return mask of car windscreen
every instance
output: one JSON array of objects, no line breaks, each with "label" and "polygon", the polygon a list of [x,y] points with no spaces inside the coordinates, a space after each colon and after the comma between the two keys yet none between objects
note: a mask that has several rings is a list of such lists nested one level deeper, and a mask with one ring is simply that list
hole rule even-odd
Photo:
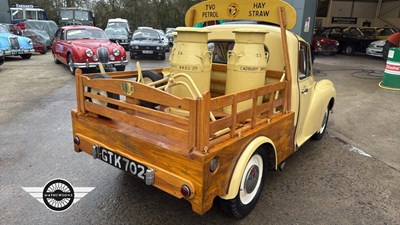
[{"label": "car windscreen", "polygon": [[71,10],[62,10],[60,13],[60,17],[63,19],[73,19],[73,11]]},{"label": "car windscreen", "polygon": [[156,40],[156,41],[160,40],[160,36],[159,36],[158,32],[154,31],[141,30],[134,33],[133,38],[135,40]]},{"label": "car windscreen", "polygon": [[107,28],[123,28],[128,29],[128,24],[125,22],[110,22],[107,24]]},{"label": "car windscreen", "polygon": [[85,11],[75,11],[75,19],[78,20],[89,20],[89,12]]},{"label": "car windscreen", "polygon": [[105,31],[106,34],[109,35],[121,35],[128,36],[128,33],[126,29],[124,28],[107,28]]},{"label": "car windscreen", "polygon": [[108,39],[108,38],[104,31],[96,29],[74,29],[72,30],[68,30],[66,34],[67,34],[66,36],[67,40],[80,39]]}]

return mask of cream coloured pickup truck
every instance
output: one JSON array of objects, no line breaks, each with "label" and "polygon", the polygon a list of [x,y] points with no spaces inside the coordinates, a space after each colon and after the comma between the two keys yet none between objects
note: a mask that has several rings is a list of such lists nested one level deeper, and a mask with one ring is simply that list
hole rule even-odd
[{"label": "cream coloured pickup truck", "polygon": [[[141,70],[139,61],[136,71],[115,72],[96,74],[83,74],[79,69],[76,74],[77,107],[71,111],[75,151],[88,153],[98,160],[120,169],[142,180],[148,185],[158,188],[178,198],[183,198],[191,203],[193,211],[202,215],[211,208],[216,197],[224,211],[235,218],[244,218],[254,208],[261,193],[267,172],[281,167],[287,158],[310,138],[319,139],[324,135],[336,95],[334,85],[328,80],[315,81],[313,74],[310,47],[302,38],[287,30],[295,26],[296,11],[288,4],[280,0],[237,0],[233,1],[217,0],[208,0],[195,5],[188,10],[185,21],[187,27],[176,28],[177,35],[170,57],[170,67],[149,71]],[[214,22],[252,20],[262,23],[231,22],[194,29],[193,24],[216,23]]]}]

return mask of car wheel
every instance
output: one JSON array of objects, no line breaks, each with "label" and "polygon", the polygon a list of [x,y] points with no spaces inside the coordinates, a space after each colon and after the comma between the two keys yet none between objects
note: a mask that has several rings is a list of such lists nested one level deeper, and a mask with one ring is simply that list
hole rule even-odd
[{"label": "car wheel", "polygon": [[54,63],[56,64],[60,64],[60,61],[57,59],[55,54],[53,52],[52,54]]},{"label": "car wheel", "polygon": [[[120,100],[120,96],[117,94],[100,90],[93,88],[88,87],[88,89],[87,91],[92,94],[99,95],[101,95],[105,97],[112,98],[118,100]],[[89,98],[89,101],[102,106],[111,108],[116,109],[118,109],[118,105],[112,104],[101,100]],[[104,74],[96,74],[92,76],[91,75],[90,79],[110,79],[110,77],[108,75]]]},{"label": "car wheel", "polygon": [[68,63],[69,69],[72,75],[75,75],[75,72],[76,68],[74,66],[73,58],[71,53],[69,53],[67,57],[68,59]]},{"label": "car wheel", "polygon": [[251,157],[247,163],[243,174],[241,178],[240,184],[237,196],[233,199],[229,200],[220,199],[221,208],[222,208],[224,212],[233,217],[239,219],[243,218],[251,212],[255,206],[258,200],[260,195],[263,188],[265,177],[265,169],[268,168],[266,164],[267,160],[266,154],[263,149],[259,148]]},{"label": "car wheel", "polygon": [[[144,82],[146,84],[157,81],[162,79],[162,76],[159,74],[153,71],[145,71],[142,73]],[[140,103],[140,105],[148,108],[154,108],[158,106],[158,104],[141,100]],[[156,87],[160,86],[161,85],[157,85]]]},{"label": "car wheel", "polygon": [[120,65],[122,66],[115,66],[115,69],[118,71],[125,71],[126,66],[124,65]]},{"label": "car wheel", "polygon": [[347,47],[346,45],[345,51],[346,55],[353,55],[354,53],[354,47],[352,45],[348,45]]},{"label": "car wheel", "polygon": [[23,59],[30,59],[32,55],[33,54],[22,54],[21,57]]},{"label": "car wheel", "polygon": [[329,116],[330,112],[328,107],[327,107],[325,112],[324,115],[320,129],[311,137],[315,140],[319,140],[323,137],[326,130],[329,118]]},{"label": "car wheel", "polygon": [[48,50],[49,49],[45,46],[43,46],[42,50],[41,48],[40,54],[46,54]]}]

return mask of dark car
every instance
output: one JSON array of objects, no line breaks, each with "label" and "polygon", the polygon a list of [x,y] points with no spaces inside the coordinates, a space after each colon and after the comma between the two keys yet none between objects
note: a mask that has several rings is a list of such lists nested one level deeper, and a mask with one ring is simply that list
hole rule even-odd
[{"label": "dark car", "polygon": [[313,53],[325,55],[333,55],[337,52],[339,47],[339,43],[337,40],[331,39],[325,36],[319,32],[318,31],[314,31],[314,33],[311,46]]},{"label": "dark car", "polygon": [[159,33],[152,29],[140,29],[135,31],[133,35],[132,39],[130,43],[130,58],[135,59],[141,57],[149,57],[158,58],[164,60],[166,55],[163,41]]},{"label": "dark car", "polygon": [[355,27],[349,27],[345,28],[341,27],[328,27],[323,29],[322,35],[335,40],[339,41],[339,51],[340,51],[348,55],[352,55],[355,53],[365,53],[366,49],[372,41],[374,41],[377,39],[364,35],[363,33],[359,28]]},{"label": "dark car", "polygon": [[130,42],[129,38],[129,34],[127,29],[123,27],[110,27],[105,29],[105,32],[110,41],[111,41],[120,45],[126,50],[130,49],[129,48],[129,42]]}]

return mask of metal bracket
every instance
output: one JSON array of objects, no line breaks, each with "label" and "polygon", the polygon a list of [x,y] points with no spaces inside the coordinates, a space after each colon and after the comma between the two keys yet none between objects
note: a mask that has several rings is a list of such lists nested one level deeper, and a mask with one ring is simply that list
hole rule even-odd
[{"label": "metal bracket", "polygon": [[93,145],[92,148],[92,153],[93,159],[97,159],[98,157],[99,150],[99,146],[97,145]]},{"label": "metal bracket", "polygon": [[134,92],[134,88],[131,83],[127,82],[123,82],[121,85],[121,89],[124,93],[124,94],[128,96],[132,94]]}]

